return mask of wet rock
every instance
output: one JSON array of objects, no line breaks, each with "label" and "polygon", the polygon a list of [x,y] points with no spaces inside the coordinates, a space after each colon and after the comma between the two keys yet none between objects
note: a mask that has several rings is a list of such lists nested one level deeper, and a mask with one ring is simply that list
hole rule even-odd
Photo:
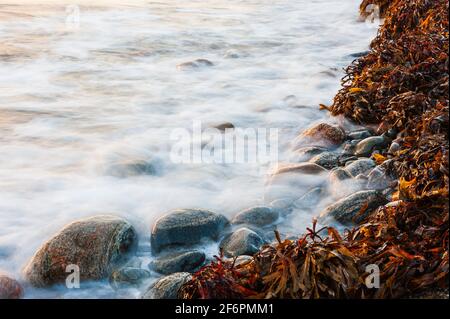
[{"label": "wet rock", "polygon": [[329,175],[329,181],[332,187],[334,187],[334,185],[338,185],[339,182],[344,180],[351,179],[352,177],[350,173],[346,170],[342,168],[336,168],[331,171]]},{"label": "wet rock", "polygon": [[325,210],[321,212],[320,217],[325,218],[331,217],[343,224],[360,223],[375,209],[380,206],[385,204],[386,200],[379,191],[373,190],[366,190],[357,192],[349,196],[344,198],[329,206]]},{"label": "wet rock", "polygon": [[302,162],[310,160],[310,159],[319,154],[328,150],[326,148],[318,146],[308,146],[306,147],[302,147],[294,151],[291,157],[292,162]]},{"label": "wet rock", "polygon": [[251,256],[258,252],[260,247],[264,244],[264,240],[255,232],[248,228],[241,228],[228,235],[224,238],[220,244],[220,247],[226,257],[234,257],[242,255],[249,255]]},{"label": "wet rock", "polygon": [[319,146],[330,147],[337,147],[345,141],[346,136],[345,131],[341,128],[337,126],[326,123],[320,123],[308,129],[302,133],[299,140],[296,141],[300,143],[304,139],[317,142]]},{"label": "wet rock", "polygon": [[178,65],[177,64],[177,69],[181,70],[190,69],[197,69],[203,67],[210,67],[214,65],[212,62],[206,59],[195,59],[197,60],[182,63]]},{"label": "wet rock", "polygon": [[394,141],[391,145],[388,151],[389,154],[394,154],[400,150],[400,144]]},{"label": "wet rock", "polygon": [[356,176],[355,179],[356,180],[360,183],[363,184],[363,183],[367,183],[368,179],[368,177],[367,176],[363,174],[360,174]]},{"label": "wet rock", "polygon": [[343,155],[354,155],[356,146],[361,140],[350,140],[352,141],[346,141],[343,147]]},{"label": "wet rock", "polygon": [[7,275],[7,274],[0,271],[0,299],[20,299],[23,295],[23,289],[19,282],[12,278]]},{"label": "wet rock", "polygon": [[155,224],[151,232],[151,246],[154,253],[160,252],[164,247],[173,246],[186,246],[198,244],[203,238],[216,239],[229,223],[227,219],[222,215],[205,210],[195,209],[177,209],[160,218]]},{"label": "wet rock", "polygon": [[355,161],[345,167],[345,169],[351,176],[355,177],[360,174],[366,173],[367,172],[376,166],[376,164],[372,159],[368,158],[362,158],[360,159]]},{"label": "wet rock", "polygon": [[392,128],[388,130],[385,134],[385,136],[389,138],[390,139],[395,139],[398,133],[398,130],[396,128]]},{"label": "wet rock", "polygon": [[292,208],[293,203],[293,199],[289,198],[279,198],[281,199],[277,199],[270,202],[269,207],[279,212],[283,216],[288,214],[291,213],[293,206]]},{"label": "wet rock", "polygon": [[228,129],[234,129],[235,127],[232,123],[228,122],[225,122],[214,126],[213,127],[219,130],[224,132]]},{"label": "wet rock", "polygon": [[350,132],[347,136],[349,140],[361,140],[372,136],[371,132],[369,130],[363,129],[365,130],[360,130],[352,132]]},{"label": "wet rock", "polygon": [[250,262],[254,259],[253,258],[252,256],[245,255],[241,255],[236,258],[234,262],[235,266],[242,265],[246,263]]},{"label": "wet rock", "polygon": [[277,175],[287,173],[298,173],[302,174],[313,175],[323,173],[328,171],[323,167],[317,164],[313,163],[300,163],[298,164],[283,164],[279,165],[277,169],[274,173],[273,175]]},{"label": "wet rock", "polygon": [[25,276],[33,286],[41,287],[64,282],[67,276],[66,267],[70,265],[78,265],[80,272],[80,279],[85,280],[96,280],[108,277],[117,266],[123,264],[132,252],[134,254],[137,244],[137,236],[133,227],[125,220],[115,216],[101,215],[80,220],[72,223],[63,228],[59,233],[42,245],[25,268],[24,272]]},{"label": "wet rock", "polygon": [[229,59],[235,59],[240,58],[240,54],[237,51],[233,50],[229,50],[225,53],[224,58]]},{"label": "wet rock", "polygon": [[125,267],[118,270],[112,272],[109,279],[111,286],[115,289],[125,288],[130,287],[137,287],[142,284],[144,280],[150,277],[150,272],[144,269],[131,267]]},{"label": "wet rock", "polygon": [[167,276],[160,279],[155,283],[148,288],[146,292],[142,295],[142,299],[178,299],[178,292],[182,285],[189,281],[192,277],[190,273],[184,272],[178,272]]},{"label": "wet rock", "polygon": [[343,166],[345,165],[346,166],[355,161],[358,160],[358,157],[354,156],[346,155],[341,155],[341,157],[339,159],[339,164]]},{"label": "wet rock", "polygon": [[336,153],[332,152],[324,152],[320,154],[315,156],[308,161],[311,163],[313,163],[321,166],[327,169],[331,169],[339,165],[339,161],[340,155]]},{"label": "wet rock", "polygon": [[166,275],[178,272],[193,272],[203,265],[206,257],[204,253],[196,250],[191,251],[177,252],[168,254],[160,257],[153,262],[150,267],[157,272]]},{"label": "wet rock", "polygon": [[332,196],[337,199],[346,196],[356,190],[356,186],[355,183],[352,183],[352,176],[345,169],[341,168],[336,168],[331,171],[328,178]]},{"label": "wet rock", "polygon": [[372,136],[361,141],[356,145],[355,150],[355,155],[360,156],[367,156],[371,154],[375,149],[381,149],[387,146],[388,144],[388,140],[386,137],[382,136]]},{"label": "wet rock", "polygon": [[363,51],[361,52],[353,53],[348,56],[352,58],[357,58],[365,56],[369,54],[371,52],[369,51]]},{"label": "wet rock", "polygon": [[121,178],[124,178],[132,176],[147,175],[156,175],[157,171],[154,164],[144,160],[124,160],[119,162],[112,164],[108,169],[106,173],[109,175]]},{"label": "wet rock", "polygon": [[294,202],[294,207],[301,210],[310,209],[311,209],[316,206],[319,202],[324,192],[323,188],[321,187],[317,187],[310,190]]},{"label": "wet rock", "polygon": [[262,206],[258,206],[244,210],[237,214],[232,221],[233,224],[243,224],[252,225],[260,227],[266,226],[275,223],[278,219],[280,214],[279,211],[273,208],[269,207]]},{"label": "wet rock", "polygon": [[392,167],[395,162],[391,159],[384,162],[380,165],[376,167],[368,174],[368,178],[367,187],[373,189],[384,189],[391,185],[391,184],[396,178],[395,174]]}]

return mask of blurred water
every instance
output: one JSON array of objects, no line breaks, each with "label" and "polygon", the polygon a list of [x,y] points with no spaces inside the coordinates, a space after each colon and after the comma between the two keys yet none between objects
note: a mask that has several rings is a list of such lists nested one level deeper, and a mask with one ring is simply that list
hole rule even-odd
[{"label": "blurred water", "polygon": [[[183,1],[171,0],[155,2],[137,1],[81,1],[79,25],[67,20],[72,11],[59,1],[14,1],[0,1],[0,268],[21,278],[21,269],[41,244],[65,224],[75,219],[100,213],[113,213],[130,220],[138,230],[142,247],[147,246],[151,224],[165,212],[174,208],[201,207],[232,217],[239,210],[264,202],[265,182],[269,165],[231,164],[175,164],[170,161],[170,133],[172,128],[191,128],[194,120],[200,120],[205,126],[231,121],[236,127],[279,128],[280,160],[286,157],[289,141],[305,127],[329,116],[318,110],[318,103],[329,104],[339,87],[343,68],[351,62],[350,54],[366,50],[374,30],[357,21],[359,0],[227,0]],[[88,289],[65,291],[56,288],[45,290],[27,290],[27,297],[136,297],[140,291],[133,290],[116,293],[105,283],[93,283]],[[114,174],[117,162],[123,161],[146,161],[153,164],[157,175],[138,175]],[[210,60],[215,65],[197,70],[179,70],[176,65],[199,58]],[[301,232],[312,218],[306,214],[294,217],[291,226]],[[214,244],[208,249],[213,253]]]}]

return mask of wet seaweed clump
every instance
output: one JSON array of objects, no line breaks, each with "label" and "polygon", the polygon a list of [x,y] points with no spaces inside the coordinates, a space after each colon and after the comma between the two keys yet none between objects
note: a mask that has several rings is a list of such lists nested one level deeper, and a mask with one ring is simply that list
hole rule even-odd
[{"label": "wet seaweed clump", "polygon": [[[360,7],[363,19],[377,5],[384,20],[368,54],[357,59],[347,68],[342,88],[335,97],[333,104],[328,108],[333,115],[343,115],[356,123],[377,126],[378,134],[388,134],[398,146],[393,150],[388,147],[373,155],[379,165],[389,159],[389,168],[398,179],[396,188],[390,203],[377,209],[359,224],[341,234],[331,227],[316,230],[316,221],[299,240],[283,240],[277,236],[278,243],[264,246],[250,261],[241,264],[221,259],[201,269],[179,292],[180,298],[401,298],[441,289],[448,289],[449,201],[449,156],[448,133],[449,124],[448,23],[448,0],[364,0]],[[379,269],[379,288],[372,289],[369,269],[374,266]]]}]

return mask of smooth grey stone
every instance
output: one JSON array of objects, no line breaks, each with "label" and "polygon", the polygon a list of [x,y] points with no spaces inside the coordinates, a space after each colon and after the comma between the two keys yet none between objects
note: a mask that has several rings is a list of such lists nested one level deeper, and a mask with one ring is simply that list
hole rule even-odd
[{"label": "smooth grey stone", "polygon": [[339,165],[339,161],[340,155],[336,153],[332,152],[324,152],[322,153],[317,155],[310,159],[309,162],[312,163],[319,165],[327,169],[331,169]]},{"label": "smooth grey stone", "polygon": [[112,272],[109,279],[111,286],[116,289],[125,288],[132,286],[136,287],[140,285],[146,279],[150,277],[150,272],[144,269],[131,267],[125,267],[118,270]]},{"label": "smooth grey stone", "polygon": [[144,160],[125,160],[112,164],[107,171],[106,174],[116,177],[121,178],[126,178],[131,176],[148,175],[157,175],[157,170],[153,164]]},{"label": "smooth grey stone", "polygon": [[356,145],[362,140],[352,140],[345,142],[345,143],[343,147],[343,155],[351,155],[353,156],[355,151]]},{"label": "smooth grey stone", "polygon": [[244,224],[257,226],[262,227],[270,225],[274,223],[278,220],[280,215],[279,211],[273,208],[264,206],[256,206],[258,207],[253,207],[242,211],[235,216],[232,221],[233,224]]},{"label": "smooth grey stone", "polygon": [[358,160],[358,157],[356,156],[348,155],[344,154],[343,156],[342,154],[339,160],[340,165],[342,165],[346,166],[350,164],[350,163],[356,161],[354,160]]},{"label": "smooth grey stone", "polygon": [[214,126],[213,127],[223,132],[225,132],[228,128],[228,130],[230,129],[234,129],[235,127],[232,123],[228,122],[223,122],[225,123],[218,124]]},{"label": "smooth grey stone", "polygon": [[178,272],[193,272],[203,265],[206,257],[204,253],[196,250],[191,251],[177,252],[168,254],[157,258],[154,262],[149,265],[155,271],[162,274],[166,274],[166,275]]},{"label": "smooth grey stone", "polygon": [[295,208],[300,209],[311,209],[318,204],[324,192],[323,188],[319,187],[317,187],[310,190],[294,202],[294,204]]},{"label": "smooth grey stone", "polygon": [[373,150],[377,149],[381,149],[387,146],[388,144],[388,140],[386,137],[382,136],[372,136],[361,141],[356,145],[354,154],[358,156],[367,156],[371,154]]},{"label": "smooth grey stone", "polygon": [[353,162],[345,167],[345,169],[351,176],[356,177],[357,175],[365,173],[370,170],[376,166],[376,164],[372,159],[368,158],[362,158]]},{"label": "smooth grey stone", "polygon": [[385,197],[379,191],[373,190],[363,190],[350,195],[325,208],[320,214],[321,219],[331,217],[343,224],[361,223],[373,210],[387,202]]},{"label": "smooth grey stone", "polygon": [[291,213],[293,208],[293,204],[294,200],[291,198],[280,198],[282,199],[277,199],[270,202],[269,207],[280,212],[280,214],[284,216],[289,214]]},{"label": "smooth grey stone", "polygon": [[274,172],[273,176],[274,176],[286,173],[297,173],[301,174],[314,175],[322,173],[329,171],[328,170],[321,166],[317,164],[313,163],[300,163],[298,164],[289,164],[279,165],[278,169]]},{"label": "smooth grey stone", "polygon": [[376,166],[368,175],[367,187],[371,189],[385,189],[391,185],[395,181],[397,177],[395,173],[393,165],[395,164],[394,160],[390,159],[384,162],[380,165]]},{"label": "smooth grey stone", "polygon": [[390,147],[388,151],[389,154],[394,154],[400,150],[400,144],[399,144],[396,142],[392,142]]},{"label": "smooth grey stone", "polygon": [[198,209],[178,209],[170,212],[157,220],[151,232],[151,244],[152,252],[156,253],[160,252],[163,248],[173,246],[186,246],[198,244],[205,238],[217,240],[222,232],[230,222],[223,215],[217,214],[210,211]]},{"label": "smooth grey stone", "polygon": [[254,231],[248,228],[240,228],[225,237],[221,242],[219,246],[223,252],[226,257],[234,257],[242,255],[249,255],[251,256],[258,252],[260,247],[264,244],[264,240]]},{"label": "smooth grey stone", "polygon": [[346,136],[351,140],[361,140],[372,136],[372,135],[369,130],[359,130],[357,131],[351,132]]},{"label": "smooth grey stone", "polygon": [[313,157],[323,152],[327,151],[327,148],[322,147],[318,146],[305,146],[307,147],[302,147],[295,150],[291,156],[291,160],[294,162],[302,162],[310,160]]},{"label": "smooth grey stone", "polygon": [[331,171],[328,178],[332,196],[337,199],[345,196],[356,190],[355,184],[351,182],[352,176],[345,169],[341,168],[336,168]]},{"label": "smooth grey stone", "polygon": [[330,184],[334,185],[333,184],[339,181],[341,181],[352,178],[352,176],[346,169],[342,168],[336,168],[331,171],[329,177]]},{"label": "smooth grey stone", "polygon": [[177,68],[181,70],[188,69],[197,69],[203,67],[210,67],[215,65],[210,61],[206,59],[195,59],[197,60],[182,63],[178,65],[177,64]]},{"label": "smooth grey stone", "polygon": [[192,277],[190,273],[184,272],[178,272],[164,277],[160,279],[148,288],[146,292],[142,295],[142,299],[178,299],[178,293],[183,284],[187,283]]}]

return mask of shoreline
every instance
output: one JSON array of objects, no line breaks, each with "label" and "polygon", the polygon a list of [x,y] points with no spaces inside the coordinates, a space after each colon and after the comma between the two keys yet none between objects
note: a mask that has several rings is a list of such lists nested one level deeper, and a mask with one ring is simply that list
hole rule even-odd
[{"label": "shoreline", "polygon": [[[183,285],[178,297],[188,299],[207,298],[409,298],[448,298],[448,56],[448,3],[441,1],[426,4],[422,1],[391,1],[364,0],[361,6],[361,15],[370,4],[382,4],[381,12],[385,12],[385,20],[371,46],[370,52],[354,61],[347,69],[343,84],[331,107],[324,106],[335,116],[342,114],[360,124],[378,124],[377,134],[390,134],[391,141],[370,155],[385,172],[392,172],[398,182],[389,203],[375,209],[354,228],[342,235],[329,226],[325,240],[320,237],[315,225],[296,241],[278,238],[278,244],[265,246],[248,262],[240,264],[220,259],[193,275],[193,279]],[[371,274],[363,271],[375,264],[380,272],[381,287],[374,289],[367,284]],[[405,65],[402,56],[411,61]],[[402,74],[406,83],[399,82]],[[420,79],[418,84],[414,80],[414,75]],[[419,40],[423,47],[414,44]],[[338,258],[326,257],[328,253]]]}]

